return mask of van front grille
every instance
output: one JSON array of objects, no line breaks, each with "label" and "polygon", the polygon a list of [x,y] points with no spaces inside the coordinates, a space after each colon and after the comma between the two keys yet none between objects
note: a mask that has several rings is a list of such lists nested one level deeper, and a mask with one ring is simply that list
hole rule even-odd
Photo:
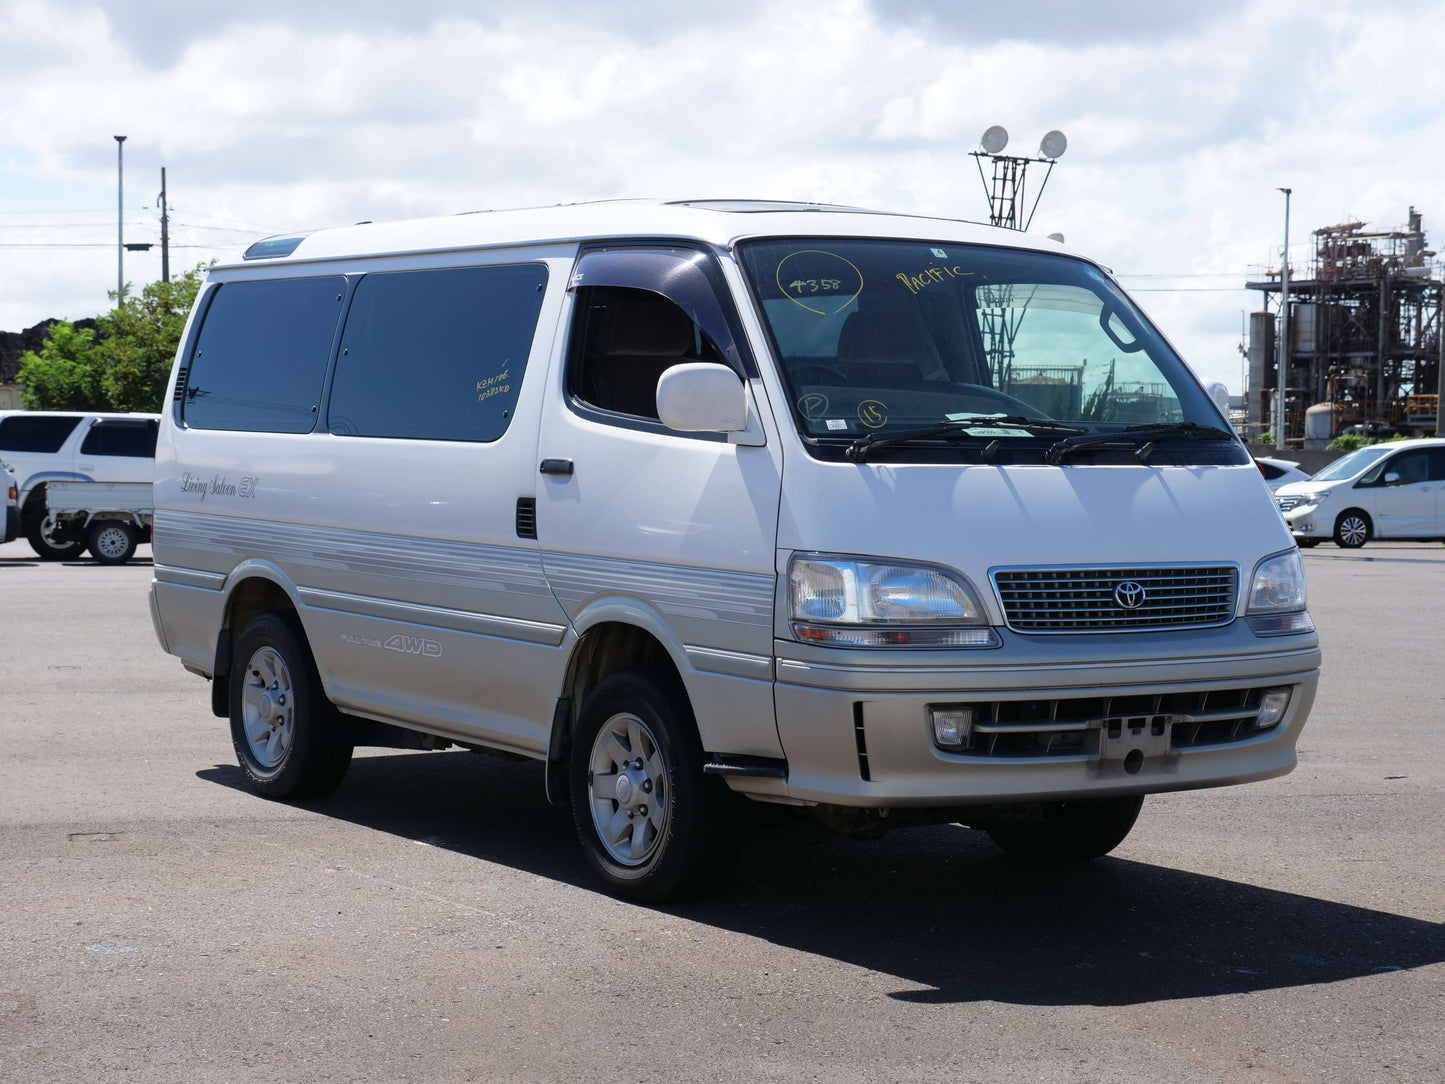
[{"label": "van front grille", "polygon": [[1226,625],[1234,616],[1239,580],[1237,567],[1229,565],[1197,566],[1009,569],[995,571],[992,575],[1008,627],[1020,632],[1051,633],[1134,631]]},{"label": "van front grille", "polygon": [[1170,751],[1226,744],[1267,733],[1255,728],[1265,687],[1154,694],[1057,699],[989,701],[960,705],[972,709],[972,725],[968,744],[956,752],[966,756],[1000,758],[1095,757],[1099,752],[1101,734],[1131,723],[1170,729]]}]

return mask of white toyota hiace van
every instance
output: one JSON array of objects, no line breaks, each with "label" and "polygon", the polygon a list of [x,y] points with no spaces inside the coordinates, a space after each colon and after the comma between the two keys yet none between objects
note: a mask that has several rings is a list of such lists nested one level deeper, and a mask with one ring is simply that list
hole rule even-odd
[{"label": "white toyota hiace van", "polygon": [[1008,852],[1035,860],[1093,859],[1125,838],[1147,793],[1257,781],[1291,771],[1321,664],[1297,549],[1249,455],[1178,355],[1100,265],[1024,234],[964,223],[801,204],[625,201],[348,228],[266,240],[209,274],[180,348],[156,460],[152,612],[162,647],[207,678],[251,788],[273,798],[320,794],[338,785],[356,745],[492,749],[545,761],[548,797],[571,804],[585,854],[612,892],[655,901],[698,891],[725,870],[738,839],[738,797],[805,807],[847,832],[941,820],[985,829]]}]

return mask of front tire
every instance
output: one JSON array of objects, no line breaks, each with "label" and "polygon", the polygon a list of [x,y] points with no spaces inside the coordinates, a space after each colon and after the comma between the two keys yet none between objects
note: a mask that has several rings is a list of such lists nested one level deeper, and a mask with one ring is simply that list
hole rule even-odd
[{"label": "front tire", "polygon": [[1295,541],[1299,549],[1313,548],[1319,545],[1321,540],[1317,538],[1311,538],[1309,539],[1300,539]]},{"label": "front tire", "polygon": [[1337,518],[1333,534],[1334,540],[1339,547],[1350,549],[1363,547],[1373,534],[1372,524],[1368,515],[1357,509],[1351,509],[1344,512]]},{"label": "front tire", "polygon": [[106,565],[120,565],[130,560],[138,544],[138,534],[135,528],[124,521],[112,520],[94,520],[88,532],[87,548],[97,562]]},{"label": "front tire", "polygon": [[577,833],[587,860],[612,894],[649,903],[677,901],[700,893],[723,879],[735,861],[738,841],[733,796],[721,779],[703,773],[704,756],[687,696],[675,678],[655,670],[625,670],[607,677],[585,698],[580,711],[570,765],[571,802]]},{"label": "front tire", "polygon": [[252,791],[266,798],[293,799],[318,796],[334,790],[346,773],[353,750],[338,713],[326,696],[298,620],[291,614],[269,612],[258,615],[246,627],[236,643],[229,684],[230,728],[238,762]]},{"label": "front tire", "polygon": [[1041,821],[997,824],[986,829],[992,840],[1012,857],[1025,862],[1041,864],[1074,863],[1090,861],[1109,853],[1123,841],[1133,827],[1142,806],[1143,795],[1114,798],[1080,800],[1053,803],[1046,807]]}]

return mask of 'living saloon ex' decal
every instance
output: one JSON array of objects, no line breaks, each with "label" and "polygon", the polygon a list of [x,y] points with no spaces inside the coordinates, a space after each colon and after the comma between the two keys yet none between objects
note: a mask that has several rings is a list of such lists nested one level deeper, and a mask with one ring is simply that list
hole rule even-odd
[{"label": "'living saloon ex' decal", "polygon": [[391,636],[385,640],[342,633],[339,639],[344,643],[394,651],[407,654],[420,655],[427,658],[437,658],[442,656],[443,650],[440,644],[434,640],[398,634]]},{"label": "'living saloon ex' decal", "polygon": [[210,496],[254,498],[259,476],[246,476],[241,478],[239,484],[231,482],[226,475],[216,474],[209,480],[198,478],[187,472],[183,475],[180,486],[182,492],[193,494],[203,502]]}]

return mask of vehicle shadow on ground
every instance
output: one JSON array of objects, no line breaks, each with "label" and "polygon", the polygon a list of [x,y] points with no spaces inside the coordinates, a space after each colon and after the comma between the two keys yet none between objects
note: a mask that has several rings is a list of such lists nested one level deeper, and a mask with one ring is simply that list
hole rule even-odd
[{"label": "vehicle shadow on ground", "polygon": [[[922,1004],[991,1000],[1013,1004],[1123,1006],[1326,983],[1445,962],[1445,925],[1116,857],[1069,868],[1024,867],[1003,857],[981,833],[953,826],[906,829],[870,843],[837,838],[806,819],[765,817],[749,838],[736,874],[718,895],[697,904],[665,908],[670,914],[897,977],[906,987],[889,996]],[[569,810],[546,805],[539,764],[514,764],[479,755],[446,753],[359,757],[341,788],[327,799],[306,805],[319,813],[595,891],[598,887],[577,848]],[[243,776],[234,765],[199,771],[199,778],[243,790]]]}]

